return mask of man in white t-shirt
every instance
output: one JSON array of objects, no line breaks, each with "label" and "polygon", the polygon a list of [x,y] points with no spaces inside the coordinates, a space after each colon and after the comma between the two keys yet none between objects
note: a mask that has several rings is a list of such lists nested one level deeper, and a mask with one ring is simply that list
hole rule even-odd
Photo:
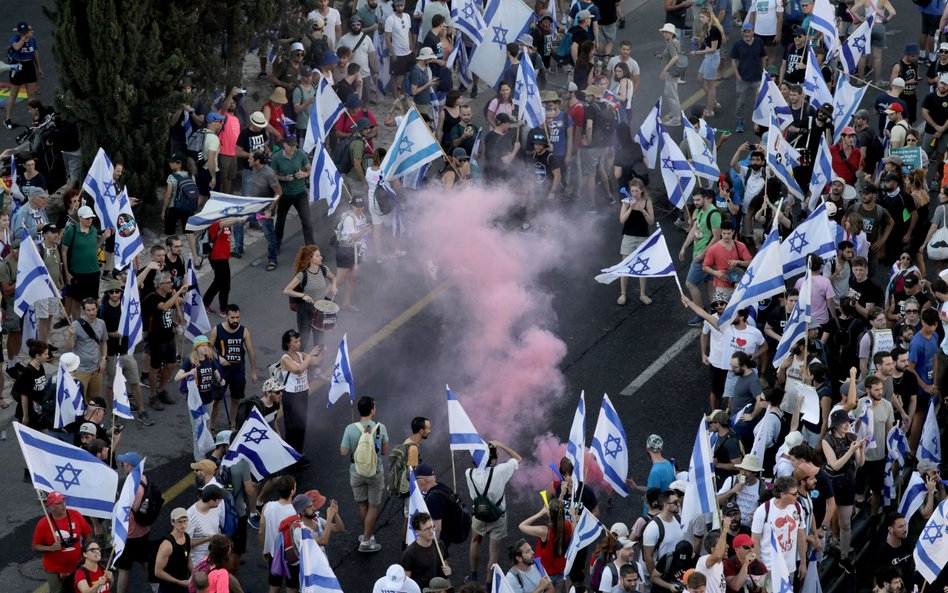
[{"label": "man in white t-shirt", "polygon": [[640,67],[636,60],[631,57],[632,49],[632,44],[628,40],[620,42],[620,50],[618,55],[611,57],[607,65],[606,71],[611,78],[613,84],[618,82],[615,78],[615,66],[620,62],[624,62],[629,69],[632,77],[633,85],[633,92],[639,88],[640,78]]},{"label": "man in white t-shirt", "polygon": [[767,49],[770,63],[774,63],[775,49],[782,47],[781,36],[783,20],[784,0],[752,0],[748,20],[754,26],[754,34],[762,40]]},{"label": "man in white t-shirt", "polygon": [[724,575],[723,561],[726,559],[728,547],[726,538],[721,535],[728,532],[733,518],[725,515],[722,519],[722,525],[720,531],[716,530],[708,533],[703,542],[706,554],[698,558],[695,568],[696,572],[703,574],[706,578],[706,593],[726,593],[726,581]]},{"label": "man in white t-shirt", "polygon": [[758,507],[754,514],[751,529],[756,554],[766,566],[772,566],[771,531],[775,535],[778,546],[783,556],[792,581],[796,577],[801,580],[805,577],[807,566],[807,545],[802,510],[798,502],[798,484],[790,477],[780,477],[775,480],[773,485],[774,497]]},{"label": "man in white t-shirt", "polygon": [[628,564],[632,564],[634,557],[634,552],[635,544],[626,537],[622,537],[617,540],[616,559],[605,566],[602,571],[600,583],[598,591],[601,593],[610,593],[616,586],[621,584],[621,568]]},{"label": "man in white t-shirt", "polygon": [[224,490],[218,486],[211,485],[203,488],[199,499],[187,509],[188,521],[188,533],[191,538],[191,557],[195,564],[207,557],[209,552],[209,543],[212,537],[221,533],[224,521],[223,510]]},{"label": "man in white t-shirt", "polygon": [[411,47],[410,37],[411,27],[411,17],[405,13],[405,0],[393,0],[394,12],[385,20],[384,33],[385,42],[390,54],[390,69],[392,88],[397,100],[405,99],[405,94],[403,82],[406,75],[410,72],[415,60]]},{"label": "man in white t-shirt", "polygon": [[373,588],[372,593],[421,593],[419,586],[411,579],[406,576],[404,568],[398,564],[389,565],[385,576],[377,580]]},{"label": "man in white t-shirt", "polygon": [[362,95],[363,101],[367,101],[369,89],[378,87],[372,81],[377,77],[378,67],[376,50],[371,33],[367,34],[362,31],[363,25],[362,19],[355,14],[349,21],[350,32],[342,36],[339,40],[338,47],[349,47],[352,51],[350,62],[360,65],[360,76],[362,80]]},{"label": "man in white t-shirt", "polygon": [[[505,489],[507,484],[522,461],[522,457],[516,452],[500,441],[490,441],[487,468],[471,468],[465,472],[471,500],[475,500],[479,495],[483,495],[501,511],[501,515],[490,522],[477,517],[478,509],[473,507],[472,529],[469,553],[471,572],[469,580],[477,582],[477,571],[480,558],[481,544],[484,537],[489,537],[489,553],[488,568],[500,562],[503,542],[507,534],[507,523]],[[511,457],[503,463],[497,463],[497,449],[502,450]]]},{"label": "man in white t-shirt", "polygon": [[[677,493],[670,490],[661,493],[658,501],[662,510],[658,513],[646,527],[642,534],[643,556],[647,572],[653,580],[657,574],[660,578],[661,574],[656,568],[658,561],[674,551],[675,547],[684,537],[683,529],[676,515],[680,512],[681,500]],[[659,527],[659,520],[662,524],[662,528]]]},{"label": "man in white t-shirt", "polygon": [[[279,536],[279,526],[284,519],[296,515],[297,513],[292,503],[296,493],[296,480],[291,476],[285,475],[279,477],[274,481],[273,486],[279,496],[278,500],[269,502],[264,505],[260,518],[260,527],[258,531],[258,542],[267,567],[272,564],[274,546]],[[270,585],[279,588],[283,581],[284,577],[275,576],[270,578]],[[292,585],[288,580],[287,585]],[[295,586],[298,588],[298,580]]]},{"label": "man in white t-shirt", "polygon": [[336,49],[337,40],[342,36],[341,19],[341,13],[335,8],[329,7],[329,0],[316,0],[316,9],[310,12],[307,16],[308,21],[315,21],[317,17],[323,18],[325,25],[324,33],[327,38],[330,49]]}]

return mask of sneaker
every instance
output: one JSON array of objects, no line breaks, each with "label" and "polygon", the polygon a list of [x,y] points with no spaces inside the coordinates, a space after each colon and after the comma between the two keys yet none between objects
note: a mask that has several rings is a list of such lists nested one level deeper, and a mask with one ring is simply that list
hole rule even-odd
[{"label": "sneaker", "polygon": [[6,374],[10,377],[15,381],[20,375],[23,369],[21,363],[17,363],[11,366],[7,366],[5,370]]},{"label": "sneaker", "polygon": [[155,424],[146,411],[142,411],[138,413],[137,418],[138,422],[147,427]]},{"label": "sneaker", "polygon": [[740,134],[745,132],[745,129],[743,121],[738,121],[735,126],[734,131],[736,134]]},{"label": "sneaker", "polygon": [[677,84],[681,85],[686,84],[686,80],[682,77],[680,77],[676,79]]},{"label": "sneaker", "polygon": [[165,409],[165,406],[163,405],[158,397],[149,397],[149,405],[153,410],[157,411],[161,411]]},{"label": "sneaker", "polygon": [[243,253],[238,251],[231,251],[230,256],[233,258],[240,259],[243,257]]},{"label": "sneaker", "polygon": [[257,513],[252,513],[248,516],[248,520],[247,522],[248,526],[255,530],[259,530],[260,524],[260,515]]},{"label": "sneaker", "polygon": [[684,231],[687,231],[691,229],[684,219],[680,218],[679,218],[675,220],[673,224],[678,228]]},{"label": "sneaker", "polygon": [[9,119],[5,119],[3,123],[5,128],[9,130],[13,130],[14,126],[13,122]]},{"label": "sneaker", "polygon": [[373,553],[377,552],[381,550],[382,546],[373,540],[361,542],[359,546],[359,552],[364,553]]},{"label": "sneaker", "polygon": [[704,321],[702,317],[695,315],[695,316],[690,319],[689,318],[688,325],[694,327],[698,327],[702,325]]},{"label": "sneaker", "polygon": [[167,390],[163,390],[159,391],[157,397],[162,403],[169,405],[175,405],[175,399],[171,397]]},{"label": "sneaker", "polygon": [[257,80],[262,80],[267,78],[267,73],[263,71],[262,71],[256,76]]},{"label": "sneaker", "polygon": [[[854,566],[848,556],[844,557],[840,557],[839,566],[843,569],[845,573],[849,574],[853,574],[854,570]],[[360,550],[361,552],[361,545]]]},{"label": "sneaker", "polygon": [[143,388],[149,388],[150,386],[147,374],[143,374],[140,378],[140,383]]}]

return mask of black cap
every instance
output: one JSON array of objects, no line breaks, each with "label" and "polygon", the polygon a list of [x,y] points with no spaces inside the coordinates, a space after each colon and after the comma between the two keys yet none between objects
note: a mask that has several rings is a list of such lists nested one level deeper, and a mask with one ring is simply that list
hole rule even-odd
[{"label": "black cap", "polygon": [[42,233],[55,233],[62,229],[59,229],[55,224],[51,223],[48,223],[42,227]]},{"label": "black cap", "polygon": [[430,465],[426,464],[420,464],[415,470],[415,477],[427,477],[434,476],[434,470]]},{"label": "black cap", "polygon": [[909,288],[917,286],[919,283],[919,279],[917,275],[913,274],[909,274],[904,277],[903,282],[903,286]]},{"label": "black cap", "polygon": [[495,116],[495,123],[498,125],[505,124],[509,124],[513,122],[513,120],[509,114],[504,113],[500,113]]},{"label": "black cap", "polygon": [[874,184],[870,183],[866,183],[861,189],[861,193],[866,194],[878,194],[878,188]]},{"label": "black cap", "polygon": [[885,182],[890,181],[900,182],[901,178],[897,173],[889,172],[882,176],[881,181]]}]

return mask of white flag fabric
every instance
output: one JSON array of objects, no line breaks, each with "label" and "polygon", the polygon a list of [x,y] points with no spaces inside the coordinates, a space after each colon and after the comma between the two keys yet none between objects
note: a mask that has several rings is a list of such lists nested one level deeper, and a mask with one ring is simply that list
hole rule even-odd
[{"label": "white flag fabric", "polygon": [[900,468],[904,468],[906,463],[906,457],[909,451],[909,445],[905,434],[898,425],[893,425],[889,431],[886,438],[886,447],[887,453],[884,471],[883,497],[885,506],[891,505],[895,501],[897,497],[893,472],[894,464],[898,463]]},{"label": "white flag fabric", "polygon": [[118,196],[116,204],[116,223],[114,228],[115,238],[115,267],[121,269],[128,267],[134,260],[137,255],[144,250],[144,246],[139,227],[134,216],[127,192],[123,190]]},{"label": "white flag fabric", "polygon": [[923,426],[921,436],[916,453],[918,460],[925,460],[930,461],[937,465],[941,464],[941,445],[939,429],[935,409],[935,398],[930,398],[929,405]]},{"label": "white flag fabric", "polygon": [[304,527],[301,531],[300,572],[300,593],[342,593],[342,589],[323,550],[317,543],[312,533],[308,528]]},{"label": "white flag fabric", "polygon": [[721,174],[714,155],[705,138],[701,136],[698,132],[688,120],[686,115],[682,112],[682,121],[684,128],[684,135],[688,145],[692,160],[691,163],[694,173],[699,177],[713,182],[717,182]]},{"label": "white flag fabric", "polygon": [[519,119],[525,121],[530,128],[540,127],[545,121],[546,113],[540,97],[540,88],[535,70],[530,59],[525,58],[520,60],[514,94],[514,102],[517,108]]},{"label": "white flag fabric", "polygon": [[770,127],[772,123],[771,118],[776,118],[780,130],[785,130],[793,120],[790,108],[776,84],[767,73],[763,72],[752,118],[753,122],[765,127]]},{"label": "white flag fabric", "polygon": [[82,417],[86,409],[81,385],[65,367],[60,360],[58,368],[56,392],[55,411],[53,425],[54,429],[62,429]]},{"label": "white flag fabric", "polygon": [[823,42],[827,49],[826,60],[831,59],[840,46],[839,33],[836,24],[836,19],[834,7],[829,0],[816,0],[811,13],[810,28],[823,34]]},{"label": "white flag fabric", "polygon": [[842,66],[846,73],[851,75],[858,73],[858,63],[863,56],[867,56],[871,53],[870,38],[875,17],[873,12],[867,11],[867,17],[854,32],[851,33],[844,44],[842,44],[840,52],[840,61]]},{"label": "white flag fabric", "polygon": [[331,83],[321,76],[319,81],[316,85],[316,92],[305,136],[301,147],[304,153],[308,154],[319,144],[323,144],[329,137],[338,119],[345,111],[344,106],[333,89]]},{"label": "white flag fabric", "polygon": [[382,30],[380,28],[373,33],[373,43],[375,47],[378,67],[378,80],[377,87],[380,95],[386,96],[390,90],[389,86],[391,78],[390,68],[391,58],[390,53],[384,39]]},{"label": "white flag fabric", "polygon": [[943,500],[926,523],[920,536],[916,543],[913,555],[916,569],[928,584],[932,584],[938,577],[948,562],[948,524],[948,500]]},{"label": "white flag fabric", "polygon": [[818,109],[823,104],[828,104],[832,105],[833,97],[818,65],[815,53],[810,45],[807,48],[807,60],[803,85],[806,96],[809,98],[813,107]]},{"label": "white flag fabric", "polygon": [[115,376],[113,380],[113,412],[115,416],[121,417],[127,419],[134,419],[131,408],[126,382],[122,368],[121,357],[116,358]]},{"label": "white flag fabric", "polygon": [[662,231],[660,226],[647,240],[621,262],[609,268],[602,269],[600,274],[596,276],[595,280],[601,283],[608,284],[621,277],[631,277],[642,278],[672,276],[677,274]]},{"label": "white flag fabric", "polygon": [[786,187],[788,192],[802,201],[804,197],[803,191],[793,176],[793,167],[797,164],[798,154],[789,144],[778,127],[776,115],[771,117],[770,131],[767,135],[766,155],[768,168]]},{"label": "white flag fabric", "polygon": [[[584,391],[582,391],[579,399],[570,430],[569,435],[566,452],[566,457],[569,458],[573,466],[573,474],[574,485],[581,481],[584,474],[585,450],[585,402]],[[563,476],[562,479],[568,479],[570,476]]]},{"label": "white flag fabric", "polygon": [[470,65],[471,71],[491,87],[496,87],[508,64],[506,49],[507,43],[515,43],[520,35],[528,32],[533,16],[533,11],[521,0],[487,0],[483,19],[485,23],[483,41],[475,48]]},{"label": "white flag fabric", "polygon": [[408,528],[406,531],[406,537],[405,542],[406,546],[414,542],[418,536],[411,524],[411,518],[418,512],[429,513],[423,494],[416,484],[415,479],[414,468],[409,468],[409,486],[408,509]]},{"label": "white flag fabric", "polygon": [[805,272],[807,268],[808,256],[816,255],[825,259],[836,254],[836,243],[834,234],[826,209],[825,203],[821,202],[817,208],[802,222],[796,227],[786,239],[781,242],[780,250],[784,276],[789,279]]},{"label": "white flag fabric", "polygon": [[344,181],[335,164],[324,145],[319,144],[316,151],[314,161],[310,171],[310,181],[311,201],[326,200],[328,207],[328,215],[332,215],[341,202],[342,192]]},{"label": "white flag fabric", "polygon": [[106,519],[111,518],[118,484],[118,475],[112,468],[89,452],[27,427],[15,421],[13,425],[34,488],[47,493],[58,490],[67,497],[69,507],[85,515]]},{"label": "white flag fabric", "polygon": [[187,392],[187,402],[191,421],[194,457],[196,462],[204,458],[205,454],[214,448],[214,439],[206,422],[210,417],[202,402],[194,376],[188,376],[186,380]]},{"label": "white flag fabric", "polygon": [[145,459],[142,460],[125,479],[120,494],[113,508],[111,519],[112,519],[113,564],[123,554],[128,534],[129,520],[144,470]]},{"label": "white flag fabric", "polygon": [[442,156],[443,151],[417,110],[412,104],[408,112],[399,125],[389,151],[385,156],[381,164],[382,177],[387,181],[403,176]]},{"label": "white flag fabric", "polygon": [[515,593],[514,589],[507,580],[506,576],[498,564],[494,564],[492,568],[492,582],[491,593]]},{"label": "white flag fabric", "polygon": [[247,459],[250,465],[251,472],[256,480],[261,480],[265,477],[293,464],[302,456],[286,443],[266,422],[255,407],[250,413],[234,439],[229,450],[221,464],[223,466],[230,466],[236,463],[241,459]]},{"label": "white flag fabric", "polygon": [[232,217],[246,217],[260,213],[273,203],[273,198],[245,197],[211,191],[210,196],[200,212],[190,217],[187,222],[186,231],[200,231],[209,227],[214,223]]},{"label": "white flag fabric", "polygon": [[446,385],[449,424],[450,446],[451,451],[461,450],[470,452],[477,467],[482,468],[486,467],[488,456],[488,446],[480,436],[461,404],[450,388]]},{"label": "white flag fabric", "polygon": [[28,238],[22,241],[20,246],[16,278],[14,298],[14,306],[19,316],[23,317],[27,312],[32,304],[40,300],[50,298],[60,298],[59,293],[39,252],[35,243],[32,239]]},{"label": "white flag fabric", "polygon": [[694,171],[691,165],[685,158],[678,146],[672,139],[662,124],[659,124],[660,148],[660,168],[663,181],[669,201],[677,208],[683,210],[688,199],[696,188],[696,179]]},{"label": "white flag fabric", "polygon": [[915,513],[922,505],[927,494],[927,490],[925,482],[920,473],[916,471],[912,473],[910,479],[903,492],[902,498],[899,504],[899,512],[909,521]]},{"label": "white flag fabric", "polygon": [[807,324],[811,319],[811,274],[808,269],[801,285],[798,298],[791,313],[786,322],[785,328],[776,348],[773,363],[774,368],[779,368],[785,359],[791,354],[794,344],[805,337]]},{"label": "white flag fabric", "polygon": [[634,142],[640,145],[646,165],[650,169],[654,168],[658,162],[659,150],[659,131],[661,108],[661,97],[646,116],[639,129],[635,135]]},{"label": "white flag fabric", "polygon": [[727,306],[718,320],[718,325],[722,329],[730,325],[736,312],[740,309],[750,306],[756,306],[759,301],[783,292],[785,288],[781,262],[779,234],[776,229],[776,216],[774,226],[770,231],[762,246],[751,262],[732,294]]},{"label": "white flag fabric", "polygon": [[29,348],[28,343],[31,340],[37,339],[39,334],[38,329],[35,307],[31,305],[23,316],[21,324],[22,330],[21,345],[19,354],[28,357]]},{"label": "white flag fabric", "polygon": [[114,168],[105,151],[100,147],[92,164],[83,182],[82,189],[93,198],[93,206],[102,228],[116,228],[116,223],[119,212],[119,199],[113,178]]},{"label": "white flag fabric", "polygon": [[333,406],[341,396],[348,394],[351,402],[354,402],[355,396],[355,387],[350,365],[349,360],[349,353],[347,339],[347,334],[344,334],[340,343],[331,377],[327,408]]},{"label": "white flag fabric", "polygon": [[211,324],[207,314],[197,276],[193,266],[193,261],[188,259],[185,281],[185,285],[192,287],[184,295],[182,308],[184,317],[184,336],[189,341],[193,341],[196,337],[209,334],[211,328]]},{"label": "white flag fabric", "polygon": [[628,474],[628,445],[625,432],[621,420],[608,395],[604,396],[591,445],[593,458],[596,460],[603,472],[605,481],[611,486],[616,493],[624,497],[629,493],[625,481]]},{"label": "white flag fabric", "polygon": [[850,84],[845,77],[840,77],[836,89],[834,97],[834,108],[833,115],[834,131],[833,142],[838,143],[844,127],[849,126],[853,115],[858,109],[869,87],[865,86],[858,88]]},{"label": "white flag fabric", "polygon": [[574,562],[579,551],[595,542],[605,530],[604,526],[592,513],[589,508],[584,508],[579,520],[575,526],[566,553],[566,561],[564,574],[568,574]]},{"label": "white flag fabric", "polygon": [[477,46],[483,42],[483,33],[486,29],[486,25],[480,7],[480,3],[473,0],[456,0],[452,4],[451,15],[454,26],[471,40]]},{"label": "white flag fabric", "polygon": [[702,417],[695,438],[691,460],[688,471],[689,477],[681,510],[681,519],[682,525],[689,525],[698,516],[713,514],[716,522],[718,507],[716,497],[715,476],[709,435],[706,420]]},{"label": "white flag fabric", "polygon": [[127,339],[126,353],[133,353],[137,344],[143,339],[142,307],[137,282],[137,273],[134,266],[130,266],[121,300],[121,313],[119,325],[120,330]]},{"label": "white flag fabric", "polygon": [[761,542],[761,559],[770,570],[770,575],[773,593],[793,593],[793,581],[782,550],[776,538],[776,529],[770,529],[770,537],[768,543]]},{"label": "white flag fabric", "polygon": [[832,163],[832,158],[829,145],[826,139],[825,135],[821,135],[821,139],[813,167],[813,171],[809,186],[811,201],[821,195],[825,189],[831,182],[833,176]]},{"label": "white flag fabric", "polygon": [[878,444],[875,441],[873,433],[873,419],[872,402],[871,397],[867,396],[860,401],[862,411],[854,425],[856,432],[856,436],[858,440],[869,438],[866,445],[866,450],[877,448]]}]

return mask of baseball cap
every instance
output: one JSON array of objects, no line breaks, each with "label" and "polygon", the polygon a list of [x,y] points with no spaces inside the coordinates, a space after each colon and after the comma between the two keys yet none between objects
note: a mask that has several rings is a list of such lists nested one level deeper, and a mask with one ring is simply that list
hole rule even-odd
[{"label": "baseball cap", "polygon": [[357,15],[354,15],[350,17],[349,22],[350,25],[358,23],[359,25],[363,24],[362,18]]},{"label": "baseball cap", "polygon": [[[176,152],[169,157],[169,162],[179,163],[180,164],[184,164],[187,160],[187,156],[179,152]],[[266,125],[264,121],[264,125]]]},{"label": "baseball cap", "polygon": [[581,10],[577,13],[576,17],[578,21],[589,20],[593,17],[589,10]]},{"label": "baseball cap", "polygon": [[850,422],[851,420],[848,412],[842,409],[838,409],[831,414],[830,421],[830,426],[835,429],[838,426],[844,423]]},{"label": "baseball cap", "polygon": [[726,411],[720,409],[712,412],[710,415],[706,416],[706,422],[710,424],[711,423],[718,423],[722,425],[727,425],[729,421],[729,417]]},{"label": "baseball cap", "polygon": [[290,49],[291,52],[296,51],[304,51],[305,53],[305,48],[301,42],[295,42],[291,44]]},{"label": "baseball cap", "polygon": [[31,28],[29,24],[25,21],[20,21],[17,25],[13,31],[22,34],[28,32]]},{"label": "baseball cap", "polygon": [[826,202],[825,207],[827,216],[831,218],[835,216],[838,210],[837,206],[831,202]]},{"label": "baseball cap", "polygon": [[629,530],[626,524],[621,522],[615,522],[610,528],[610,532],[615,535],[619,538],[627,538],[629,534]]},{"label": "baseball cap", "polygon": [[95,424],[89,422],[85,422],[80,426],[79,433],[81,435],[85,434],[89,435],[93,435],[93,436],[97,434],[97,430]]},{"label": "baseball cap", "polygon": [[264,382],[262,386],[262,392],[267,393],[282,392],[285,388],[284,384],[280,382],[277,378],[271,377]]},{"label": "baseball cap", "polygon": [[800,36],[805,35],[805,31],[803,27],[799,26],[794,26],[792,30],[793,37],[794,36]]},{"label": "baseball cap", "polygon": [[904,53],[906,55],[919,55],[919,45],[916,43],[911,43],[906,45]]},{"label": "baseball cap", "polygon": [[138,453],[133,451],[129,451],[116,457],[117,461],[127,463],[132,466],[137,466],[141,463],[142,459],[141,455]]},{"label": "baseball cap", "polygon": [[681,480],[675,480],[669,485],[669,489],[675,491],[682,493],[686,491],[687,487],[687,483]]},{"label": "baseball cap", "polygon": [[533,44],[533,39],[531,35],[525,33],[519,36],[517,40],[519,44],[523,45],[532,46]]},{"label": "baseball cap", "polygon": [[371,121],[365,117],[360,117],[355,123],[354,129],[357,131],[362,131],[372,127]]},{"label": "baseball cap", "polygon": [[91,405],[96,406],[102,408],[107,408],[107,402],[103,397],[99,396],[94,398],[91,398],[87,405]]},{"label": "baseball cap", "polygon": [[871,119],[871,115],[869,111],[865,109],[859,109],[853,114],[853,118],[858,119],[865,120],[867,121]]},{"label": "baseball cap", "polygon": [[398,564],[392,564],[387,568],[383,589],[400,590],[404,584],[407,577],[404,568]]},{"label": "baseball cap", "polygon": [[882,159],[882,163],[887,164],[893,164],[898,166],[902,166],[903,162],[902,158],[896,155],[890,155]]},{"label": "baseball cap", "polygon": [[744,534],[740,534],[734,538],[732,545],[735,548],[753,546],[754,544],[753,540],[750,535]]},{"label": "baseball cap", "polygon": [[567,86],[567,92],[576,92],[578,91],[578,87],[575,83],[575,82],[570,81]]},{"label": "baseball cap", "polygon": [[906,84],[904,79],[900,77],[896,77],[895,80],[894,78],[890,84],[891,88],[892,87],[904,88]]},{"label": "baseball cap", "polygon": [[864,194],[874,194],[878,193],[878,189],[875,184],[867,183],[862,186],[861,193]]},{"label": "baseball cap", "polygon": [[231,430],[223,430],[216,435],[214,442],[215,446],[225,445],[229,445],[231,437],[233,433]]},{"label": "baseball cap", "polygon": [[742,26],[742,31],[753,30],[753,24],[749,22],[745,22]]},{"label": "baseball cap", "polygon": [[226,118],[223,115],[213,112],[206,115],[206,121],[208,124],[213,123],[218,121],[222,121]]},{"label": "baseball cap", "polygon": [[904,109],[900,103],[890,103],[885,111],[886,114],[899,113],[904,113]]},{"label": "baseball cap", "polygon": [[732,500],[725,503],[722,507],[722,514],[726,516],[734,514],[742,514],[739,506],[736,502]]},{"label": "baseball cap", "polygon": [[948,42],[943,42],[939,44],[938,50],[941,51],[948,51]]},{"label": "baseball cap", "polygon": [[80,218],[97,218],[92,208],[84,205],[78,209],[77,214]]},{"label": "baseball cap", "polygon": [[881,181],[885,182],[889,182],[893,181],[897,182],[901,182],[901,178],[898,174],[891,172],[885,174],[881,177]]},{"label": "baseball cap", "polygon": [[187,510],[182,507],[177,507],[171,511],[170,517],[172,521],[176,521],[182,518],[187,517]]},{"label": "baseball cap", "polygon": [[46,498],[47,504],[57,504],[65,502],[65,495],[57,491],[53,491],[48,494]]},{"label": "baseball cap", "polygon": [[919,278],[914,274],[909,274],[904,277],[903,286],[909,288],[917,286],[919,283]]},{"label": "baseball cap", "polygon": [[630,549],[634,547],[634,543],[626,537],[621,537],[617,539],[618,546],[619,544],[619,549]]},{"label": "baseball cap", "polygon": [[305,77],[309,76],[313,74],[312,68],[306,65],[302,65],[300,68],[300,74],[298,74],[302,77]]},{"label": "baseball cap", "polygon": [[58,232],[60,229],[53,223],[46,223],[42,228],[42,233],[51,233]]},{"label": "baseball cap", "polygon": [[202,459],[189,465],[192,470],[199,470],[206,471],[211,473],[215,473],[217,469],[216,464],[212,461],[208,459]]},{"label": "baseball cap", "polygon": [[294,147],[298,145],[298,140],[297,136],[288,134],[283,138],[281,142],[285,145]]},{"label": "baseball cap", "polygon": [[500,113],[495,116],[495,124],[498,125],[505,124],[509,124],[513,122],[512,118],[508,114],[504,113]]},{"label": "baseball cap", "polygon": [[434,471],[432,467],[427,464],[420,464],[415,470],[415,477],[426,477],[435,476]]},{"label": "baseball cap", "polygon": [[651,434],[647,439],[646,445],[649,450],[657,452],[663,450],[663,440],[660,436],[656,434]]},{"label": "baseball cap", "polygon": [[346,109],[356,110],[363,106],[363,102],[360,96],[356,93],[352,93],[346,100],[345,105]]},{"label": "baseball cap", "polygon": [[855,129],[853,127],[849,126],[845,126],[841,131],[842,136],[843,135],[855,135],[856,133]]},{"label": "baseball cap", "polygon": [[465,160],[470,160],[466,150],[462,147],[457,147],[453,149],[451,156],[456,159]]},{"label": "baseball cap", "polygon": [[302,512],[313,504],[313,500],[305,494],[299,494],[294,497],[292,502],[295,512],[298,514],[303,513]]},{"label": "baseball cap", "polygon": [[321,66],[329,66],[337,64],[340,62],[339,58],[334,52],[330,51],[324,53],[322,59],[320,63]]},{"label": "baseball cap", "polygon": [[938,83],[941,84],[948,84],[948,73],[943,73],[939,74]]}]

